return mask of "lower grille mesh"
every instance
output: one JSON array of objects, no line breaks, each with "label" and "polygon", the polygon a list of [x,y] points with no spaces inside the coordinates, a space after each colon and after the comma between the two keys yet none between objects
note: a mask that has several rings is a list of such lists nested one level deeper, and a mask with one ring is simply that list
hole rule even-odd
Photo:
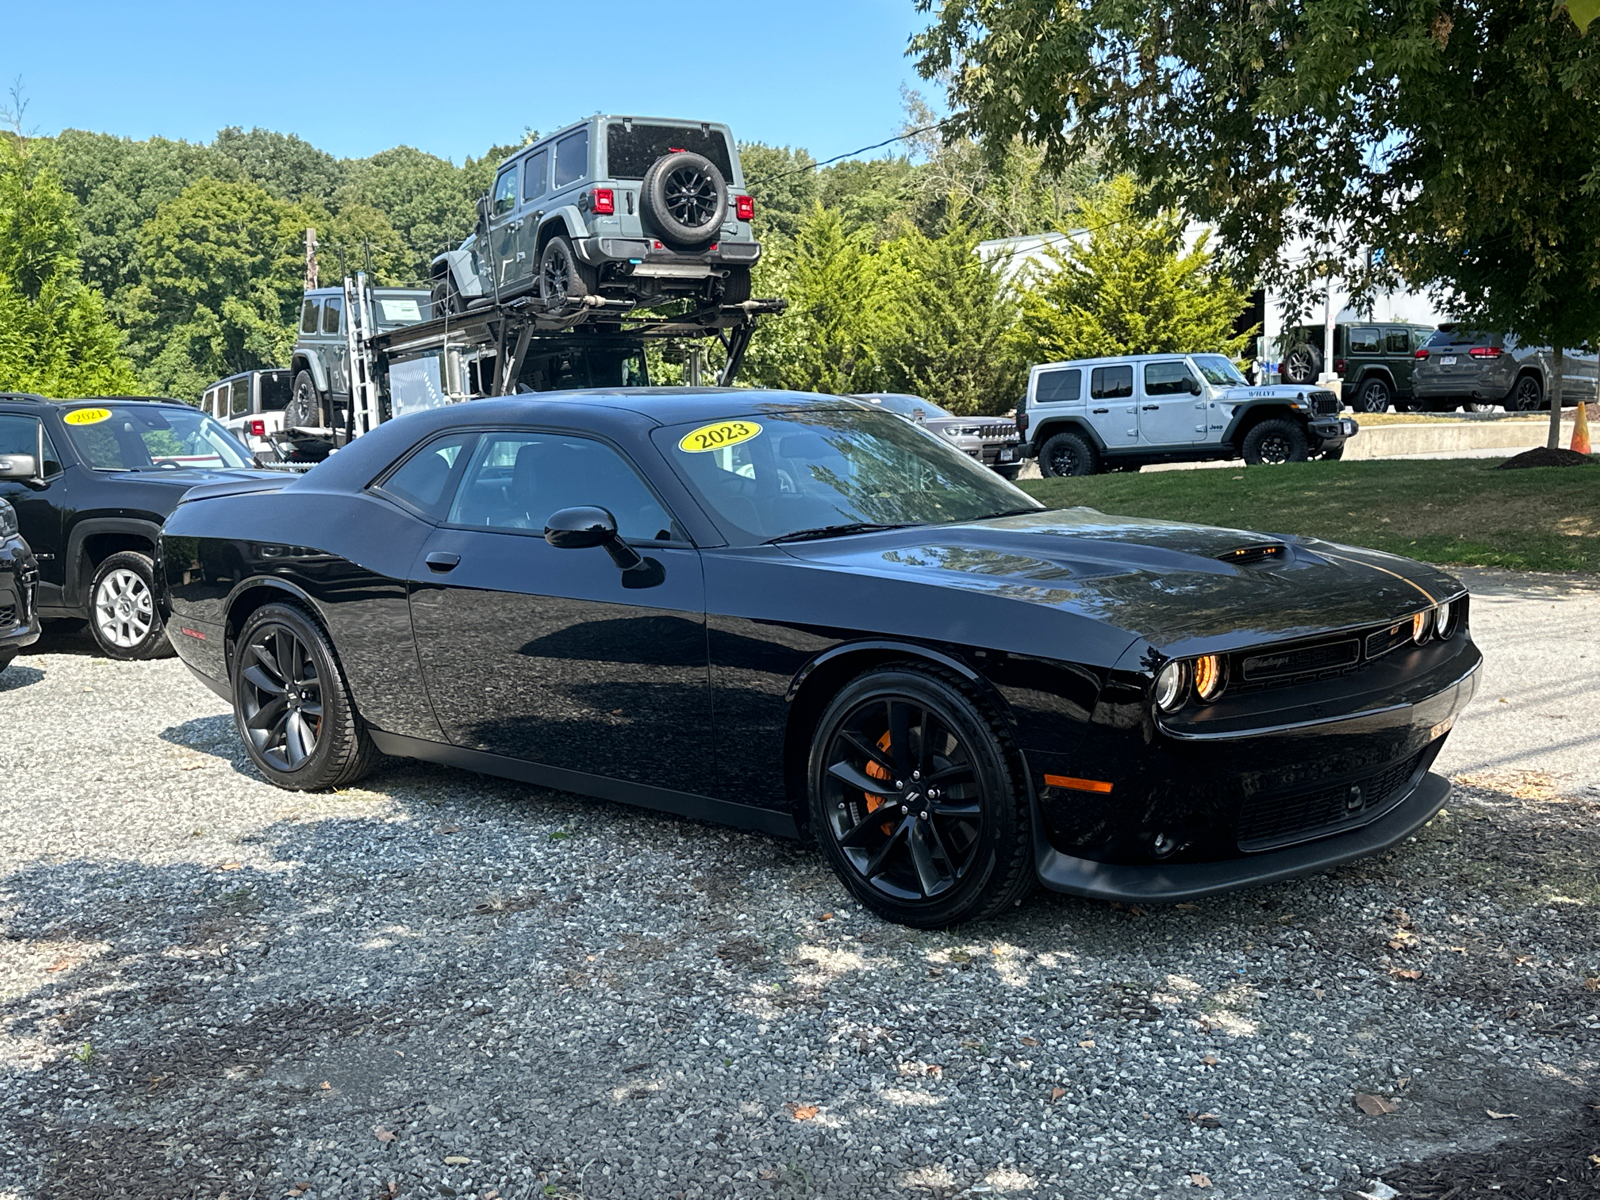
[{"label": "lower grille mesh", "polygon": [[1397,797],[1420,765],[1426,749],[1388,767],[1357,778],[1296,795],[1262,795],[1248,798],[1241,809],[1238,826],[1238,845],[1243,852],[1272,849],[1336,831],[1342,827],[1361,824]]}]

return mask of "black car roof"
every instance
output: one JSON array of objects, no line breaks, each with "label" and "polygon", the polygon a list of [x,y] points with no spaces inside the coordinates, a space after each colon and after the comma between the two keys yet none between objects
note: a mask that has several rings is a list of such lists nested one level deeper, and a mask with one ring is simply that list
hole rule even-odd
[{"label": "black car roof", "polygon": [[172,398],[147,396],[112,396],[53,399],[30,393],[0,393],[0,402],[19,402],[40,404],[63,408],[86,405],[131,402],[174,406],[192,409],[194,406]]}]

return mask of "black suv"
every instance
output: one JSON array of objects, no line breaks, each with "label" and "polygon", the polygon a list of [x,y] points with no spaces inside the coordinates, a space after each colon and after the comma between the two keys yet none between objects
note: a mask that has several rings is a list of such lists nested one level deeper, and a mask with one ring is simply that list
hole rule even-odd
[{"label": "black suv", "polygon": [[153,563],[159,527],[189,489],[201,483],[258,474],[251,453],[218,422],[189,405],[171,401],[123,397],[53,401],[29,394],[0,393],[0,495],[15,509],[21,532],[37,559],[36,614],[43,619],[87,619],[98,644],[108,656],[124,660],[170,655],[171,649],[155,599]]}]

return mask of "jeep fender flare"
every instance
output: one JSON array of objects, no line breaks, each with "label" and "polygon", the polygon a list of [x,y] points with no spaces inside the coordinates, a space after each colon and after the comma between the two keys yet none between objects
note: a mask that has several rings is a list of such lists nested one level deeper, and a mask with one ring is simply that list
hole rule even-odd
[{"label": "jeep fender flare", "polygon": [[1240,402],[1231,421],[1223,432],[1220,442],[1237,450],[1251,427],[1263,420],[1274,418],[1285,418],[1299,421],[1303,426],[1308,422],[1305,414],[1279,399]]},{"label": "jeep fender flare", "polygon": [[565,236],[573,245],[574,253],[582,257],[578,242],[582,235],[578,231],[588,228],[577,206],[568,204],[548,213],[541,219],[534,248],[534,258],[531,269],[537,273],[545,246],[552,237]]},{"label": "jeep fender flare", "polygon": [[1034,427],[1030,416],[1031,441],[1035,455],[1041,452],[1044,445],[1054,434],[1070,431],[1079,433],[1089,439],[1097,454],[1105,454],[1107,450],[1106,444],[1091,425],[1084,418],[1074,415],[1052,416],[1041,421]]},{"label": "jeep fender flare", "polygon": [[154,559],[162,522],[152,515],[148,517],[97,517],[80,520],[73,527],[68,538],[62,597],[69,607],[87,609],[90,599],[88,592],[95,568],[87,563],[84,543],[92,536],[109,533],[134,536],[148,543],[148,552]]},{"label": "jeep fender flare", "polygon": [[325,369],[321,361],[321,356],[305,351],[297,351],[292,354],[291,365],[291,387],[293,378],[302,370],[309,372],[318,391],[324,395],[328,394],[329,386]]},{"label": "jeep fender flare", "polygon": [[451,276],[458,295],[465,297],[477,297],[482,295],[482,281],[473,264],[473,250],[469,248],[457,248],[445,252],[434,259],[430,268],[430,281],[438,283],[447,272]]},{"label": "jeep fender flare", "polygon": [[1362,372],[1349,387],[1352,391],[1373,378],[1382,378],[1397,395],[1400,390],[1389,367],[1375,364],[1364,368]]}]

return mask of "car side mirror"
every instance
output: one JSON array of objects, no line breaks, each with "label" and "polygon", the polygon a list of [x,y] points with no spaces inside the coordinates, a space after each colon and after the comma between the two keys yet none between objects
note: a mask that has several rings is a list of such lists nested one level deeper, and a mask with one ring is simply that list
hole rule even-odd
[{"label": "car side mirror", "polygon": [[626,572],[640,569],[647,561],[619,537],[614,517],[608,510],[600,507],[583,506],[559,510],[547,520],[544,535],[548,544],[558,549],[573,549],[604,548],[618,568]]},{"label": "car side mirror", "polygon": [[476,210],[480,224],[487,224],[490,218],[491,210],[491,204],[490,197],[486,195],[481,195],[476,202]]},{"label": "car side mirror", "polygon": [[39,476],[35,456],[23,454],[0,455],[0,479],[21,480],[33,480]]},{"label": "car side mirror", "polygon": [[1188,389],[1190,394],[1198,396],[1202,394],[1203,389],[1201,383],[1190,376],[1188,383]]}]

